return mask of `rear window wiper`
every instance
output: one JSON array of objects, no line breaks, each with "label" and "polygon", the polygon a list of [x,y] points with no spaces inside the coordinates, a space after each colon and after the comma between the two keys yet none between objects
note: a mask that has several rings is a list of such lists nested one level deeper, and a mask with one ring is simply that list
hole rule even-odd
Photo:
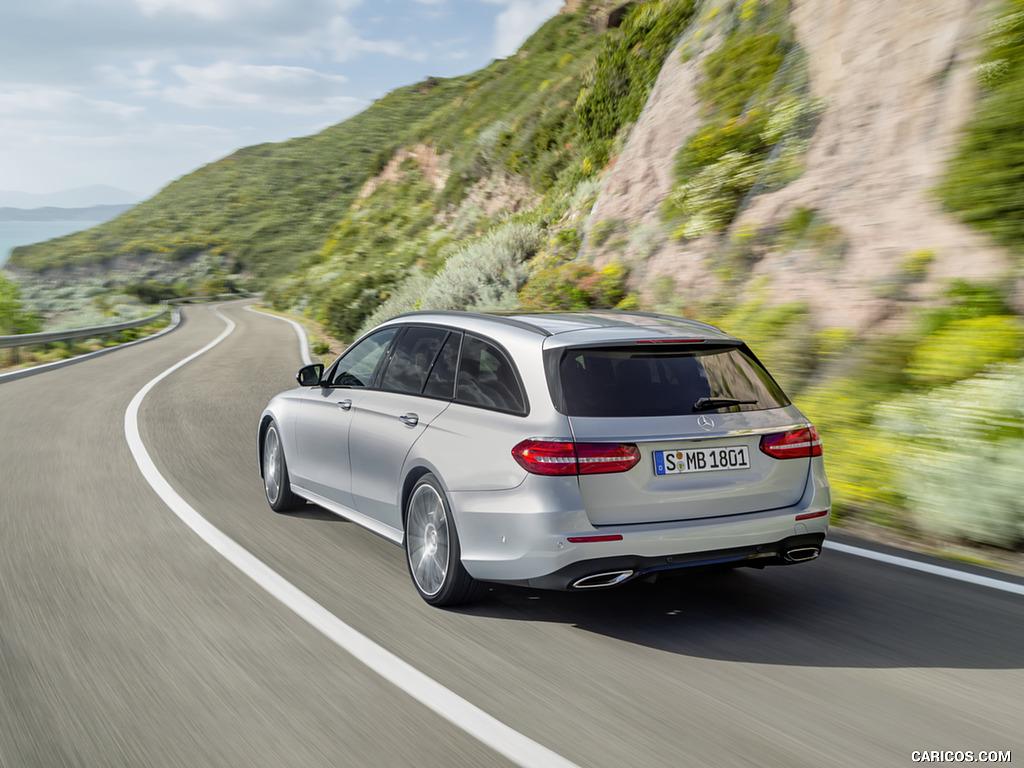
[{"label": "rear window wiper", "polygon": [[701,397],[693,404],[692,408],[693,412],[714,409],[722,407],[750,404],[757,404],[758,400],[745,400],[723,397]]}]

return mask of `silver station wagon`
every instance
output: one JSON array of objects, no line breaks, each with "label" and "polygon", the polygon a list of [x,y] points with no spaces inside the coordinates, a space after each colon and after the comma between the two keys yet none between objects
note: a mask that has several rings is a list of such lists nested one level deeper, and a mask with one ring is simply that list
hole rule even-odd
[{"label": "silver station wagon", "polygon": [[710,325],[663,315],[599,311],[574,313],[498,314],[419,312],[390,319],[355,342],[328,369],[316,364],[299,370],[299,387],[274,397],[261,417],[258,432],[260,468],[268,501],[275,511],[288,511],[308,501],[362,525],[404,547],[413,584],[430,605],[454,605],[479,597],[486,582],[575,590],[609,587],[667,570],[709,565],[762,566],[808,562],[818,556],[829,525],[830,497],[818,434],[742,341]]}]

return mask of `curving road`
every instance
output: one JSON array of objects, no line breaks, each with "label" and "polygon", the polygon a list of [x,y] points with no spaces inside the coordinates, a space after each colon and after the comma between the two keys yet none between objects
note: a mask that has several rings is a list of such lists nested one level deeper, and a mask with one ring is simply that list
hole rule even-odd
[{"label": "curving road", "polygon": [[[613,592],[568,594],[495,587],[483,603],[454,612],[424,605],[410,585],[401,549],[313,506],[295,515],[276,515],[266,506],[256,468],[254,433],[257,417],[272,394],[291,386],[300,358],[294,329],[233,302],[219,309],[238,326],[221,343],[156,383],[138,408],[139,436],[162,476],[201,516],[338,619],[528,740],[577,766],[910,766],[913,750],[1000,750],[1024,761],[1024,597],[832,551],[809,565],[635,584]],[[226,323],[209,307],[186,307],[182,327],[156,340],[0,386],[0,766],[496,766],[557,763],[478,739],[371,670],[238,570],[176,517],[140,472],[125,437],[125,412],[145,384],[224,333]]]}]

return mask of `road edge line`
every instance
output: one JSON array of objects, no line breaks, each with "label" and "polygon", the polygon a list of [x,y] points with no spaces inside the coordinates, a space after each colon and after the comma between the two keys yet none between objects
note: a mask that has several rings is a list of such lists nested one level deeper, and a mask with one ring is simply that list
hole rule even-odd
[{"label": "road edge line", "polygon": [[124,422],[125,436],[134,459],[145,479],[172,512],[217,552],[266,591],[356,659],[434,712],[496,752],[523,768],[580,768],[573,763],[508,726],[456,694],[345,623],[210,523],[178,494],[158,470],[142,441],[138,423],[138,413],[144,398],[160,381],[216,346],[234,331],[236,324],[213,307],[209,309],[228,324],[225,330],[210,343],[172,366],[146,384],[133,398],[126,409]]},{"label": "road edge line", "polygon": [[292,325],[296,332],[299,339],[300,347],[300,355],[305,365],[309,365],[313,363],[310,351],[308,336],[304,328],[296,321],[290,318],[272,314],[255,308],[248,304],[244,309],[259,315],[276,319],[286,322]]},{"label": "road edge line", "polygon": [[834,551],[926,573],[1002,591],[1024,596],[1024,585],[1004,581],[994,578],[923,562],[840,543],[826,540],[823,547]]}]

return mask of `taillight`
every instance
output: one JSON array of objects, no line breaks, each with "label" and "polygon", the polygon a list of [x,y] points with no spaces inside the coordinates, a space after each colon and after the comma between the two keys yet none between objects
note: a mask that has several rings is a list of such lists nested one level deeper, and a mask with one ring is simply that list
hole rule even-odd
[{"label": "taillight", "polygon": [[816,429],[812,426],[806,427],[781,433],[766,435],[761,438],[760,445],[761,451],[770,456],[777,459],[808,458],[822,455],[822,447],[820,437]]},{"label": "taillight", "polygon": [[578,458],[580,474],[594,474],[624,472],[630,469],[640,461],[640,454],[636,445],[628,444],[575,443]]},{"label": "taillight", "polygon": [[583,443],[524,440],[513,448],[512,455],[519,465],[532,474],[547,475],[566,475],[616,473],[629,470],[640,461],[640,453],[637,446],[630,444]]},{"label": "taillight", "polygon": [[533,474],[548,475],[577,475],[577,462],[573,442],[552,442],[529,440],[524,440],[513,448],[512,453],[514,459],[525,469]]}]

